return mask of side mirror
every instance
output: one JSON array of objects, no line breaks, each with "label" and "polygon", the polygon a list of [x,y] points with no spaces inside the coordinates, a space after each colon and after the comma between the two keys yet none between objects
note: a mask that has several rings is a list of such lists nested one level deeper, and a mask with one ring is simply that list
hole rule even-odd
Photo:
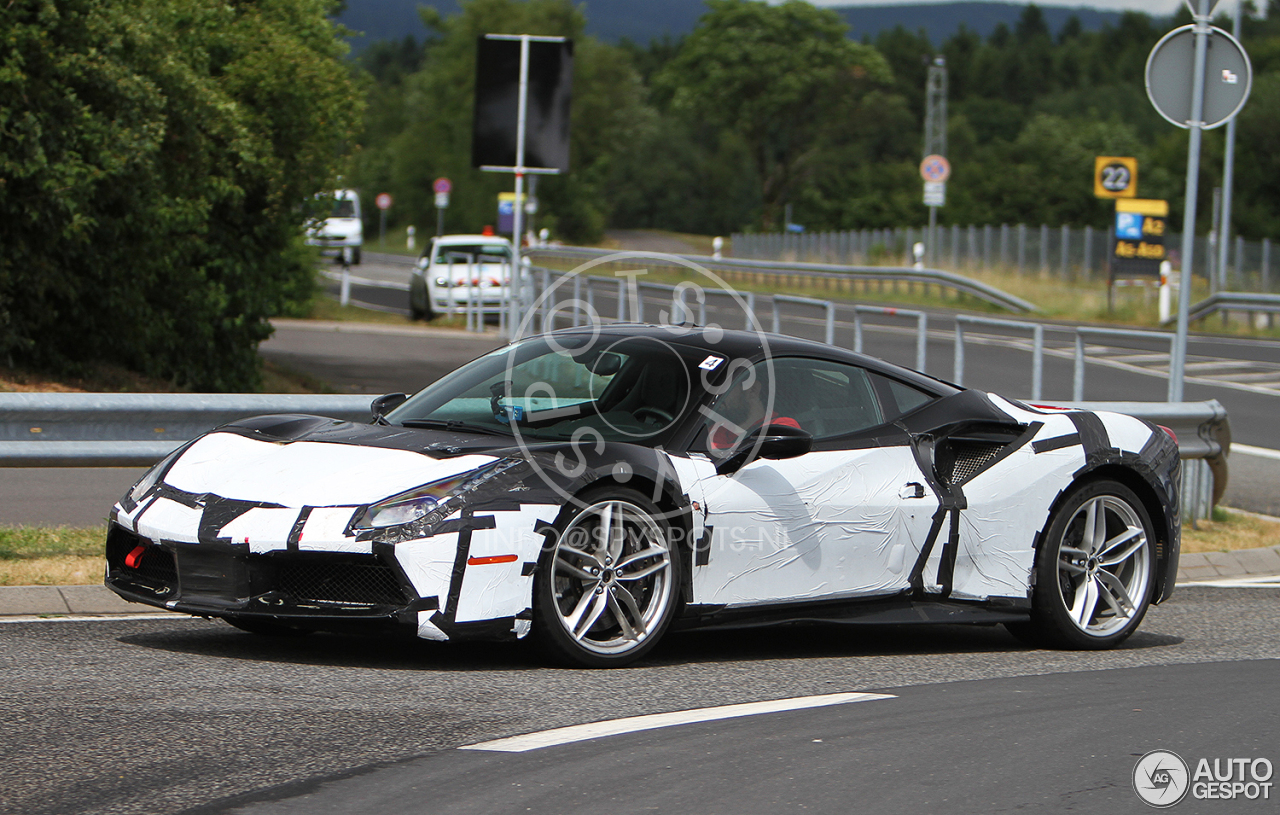
[{"label": "side mirror", "polygon": [[757,458],[771,459],[775,460],[796,457],[806,454],[812,449],[812,435],[801,429],[787,425],[769,424],[752,432],[742,439],[731,454],[716,466],[717,473],[723,475],[731,474]]},{"label": "side mirror", "polygon": [[374,399],[371,404],[371,412],[375,423],[382,419],[385,415],[403,403],[408,399],[408,395],[404,393],[388,393],[380,396]]}]

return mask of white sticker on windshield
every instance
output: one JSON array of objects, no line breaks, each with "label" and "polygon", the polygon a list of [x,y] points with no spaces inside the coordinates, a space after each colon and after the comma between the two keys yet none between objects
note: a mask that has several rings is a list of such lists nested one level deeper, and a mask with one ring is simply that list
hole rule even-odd
[{"label": "white sticker on windshield", "polygon": [[703,360],[698,367],[701,369],[710,371],[716,369],[725,359],[721,357],[712,355]]}]

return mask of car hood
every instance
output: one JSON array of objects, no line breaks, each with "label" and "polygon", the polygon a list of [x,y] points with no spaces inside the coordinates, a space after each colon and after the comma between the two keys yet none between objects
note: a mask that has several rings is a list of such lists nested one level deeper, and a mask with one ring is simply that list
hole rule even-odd
[{"label": "car hood", "polygon": [[268,439],[232,430],[211,433],[195,441],[174,462],[162,480],[177,490],[198,495],[211,494],[235,500],[276,504],[288,507],[317,506],[352,506],[373,503],[421,485],[467,472],[497,460],[492,455],[468,454],[439,458],[412,450],[323,441]]}]

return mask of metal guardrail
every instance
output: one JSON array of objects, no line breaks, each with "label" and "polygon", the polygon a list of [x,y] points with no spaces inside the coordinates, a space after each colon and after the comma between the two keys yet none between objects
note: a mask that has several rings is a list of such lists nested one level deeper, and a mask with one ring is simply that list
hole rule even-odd
[{"label": "metal guardrail", "polygon": [[1039,324],[967,315],[957,315],[955,319],[955,336],[953,366],[953,381],[958,384],[963,384],[965,364],[964,324],[1011,328],[1019,330],[1033,330],[1033,355],[1031,399],[1041,399],[1043,376],[1043,325]]},{"label": "metal guardrail", "polygon": [[[225,423],[253,415],[291,413],[313,414],[360,422],[370,420],[370,395],[215,394],[116,394],[0,393],[0,467],[111,467],[151,465],[184,442]],[[1193,518],[1205,517],[1226,489],[1230,429],[1225,408],[1215,400],[1197,403],[1085,402],[1052,404],[1096,410],[1108,410],[1133,415],[1171,428],[1178,435],[1181,456],[1191,464],[1184,479],[1184,503]]]},{"label": "metal guardrail", "polygon": [[186,441],[222,424],[254,415],[286,413],[314,414],[355,421],[370,421],[370,395],[255,394],[152,394],[30,393],[0,393],[0,466],[13,467],[84,466],[148,466]]},{"label": "metal guardrail", "polygon": [[[1280,294],[1266,294],[1239,292],[1219,292],[1190,307],[1188,319],[1193,322],[1218,312],[1231,311],[1256,312],[1273,314],[1280,313]],[[1176,315],[1161,323],[1166,325],[1174,323],[1177,319]]]},{"label": "metal guardrail", "polygon": [[[682,259],[688,260],[716,273],[752,273],[809,277],[836,281],[845,280],[862,280],[895,281],[936,285],[960,292],[1013,312],[1037,312],[1036,306],[1015,296],[967,277],[942,270],[904,267],[848,266],[832,264],[753,260],[745,259],[717,259],[709,256],[679,255]],[[604,257],[617,252],[583,247],[531,247],[525,251],[527,256],[576,260],[584,260]],[[664,257],[661,253],[632,253],[632,257],[650,255],[658,262]]]},{"label": "metal guardrail", "polygon": [[912,318],[916,319],[916,369],[922,372],[926,371],[927,349],[928,315],[922,311],[889,307],[854,305],[854,352],[863,353],[863,314],[878,314],[883,316]]}]

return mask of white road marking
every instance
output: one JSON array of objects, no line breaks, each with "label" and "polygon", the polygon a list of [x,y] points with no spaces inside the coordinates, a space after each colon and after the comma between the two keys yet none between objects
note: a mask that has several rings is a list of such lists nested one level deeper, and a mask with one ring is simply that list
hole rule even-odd
[{"label": "white road marking", "polygon": [[1179,585],[1188,586],[1222,587],[1227,588],[1280,588],[1280,574],[1270,576],[1253,576],[1229,578],[1224,578],[1216,580],[1187,582]]},{"label": "white road marking", "polygon": [[1231,452],[1276,460],[1280,460],[1280,450],[1259,447],[1232,442],[1231,447]]},{"label": "white road marking", "polygon": [[891,695],[868,693],[839,693],[714,707],[647,715],[558,728],[464,746],[458,749],[469,750],[509,752],[522,752],[610,736],[687,724],[849,703],[897,698]]}]

